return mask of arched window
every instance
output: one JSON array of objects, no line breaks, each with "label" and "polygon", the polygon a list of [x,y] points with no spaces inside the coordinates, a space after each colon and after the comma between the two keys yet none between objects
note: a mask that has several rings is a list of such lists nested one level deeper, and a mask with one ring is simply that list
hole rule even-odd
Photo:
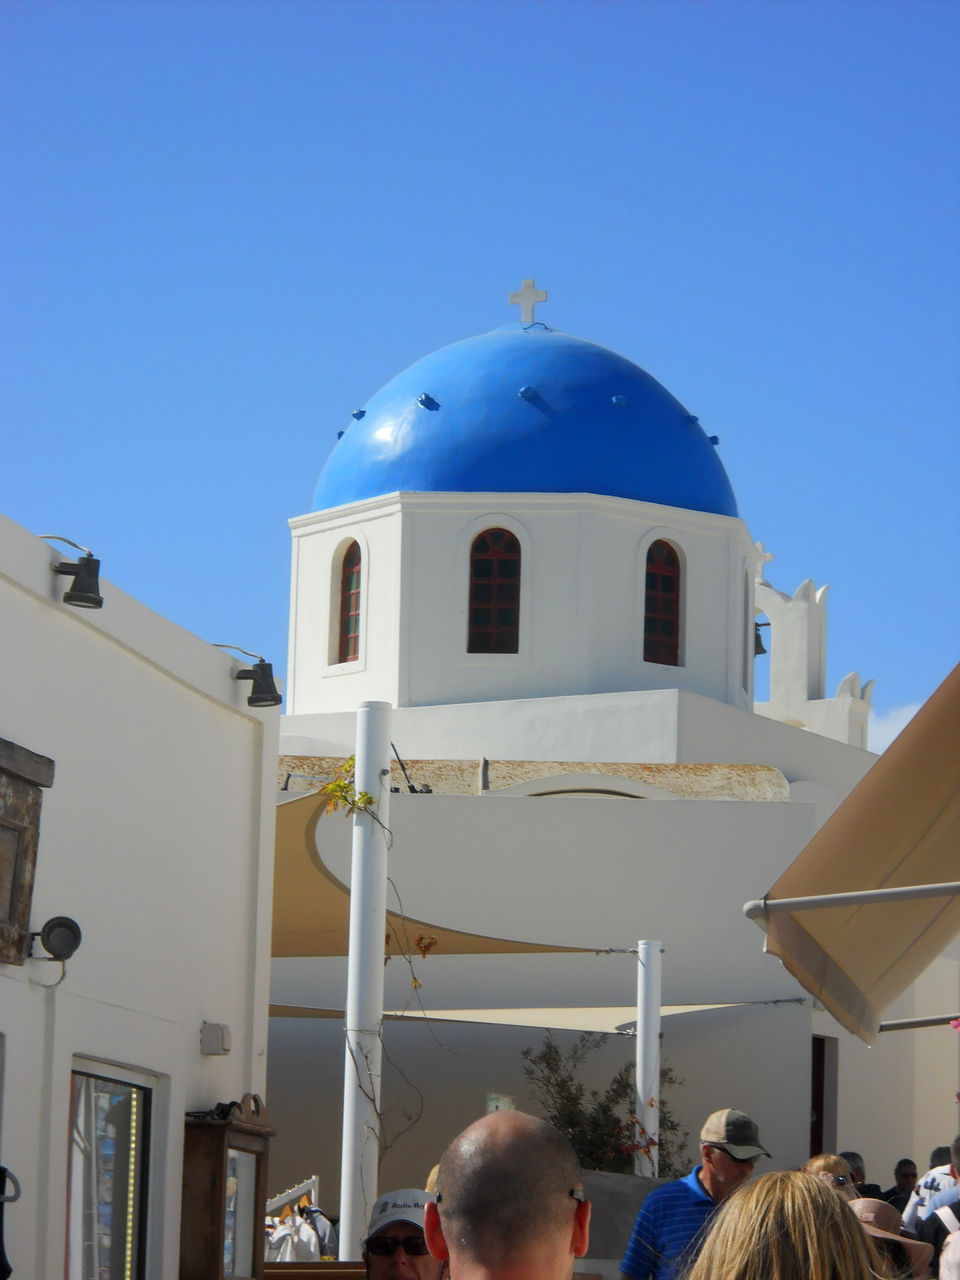
[{"label": "arched window", "polygon": [[519,622],[521,550],[517,538],[504,528],[491,528],[476,536],[471,548],[470,570],[468,653],[517,653],[519,646]]},{"label": "arched window", "polygon": [[361,576],[361,552],[357,541],[352,541],[345,552],[342,564],[340,592],[339,657],[341,663],[357,660],[359,655],[360,592]]},{"label": "arched window", "polygon": [[644,661],[668,665],[679,665],[680,564],[676,551],[667,541],[660,540],[653,542],[647,553],[644,626]]}]

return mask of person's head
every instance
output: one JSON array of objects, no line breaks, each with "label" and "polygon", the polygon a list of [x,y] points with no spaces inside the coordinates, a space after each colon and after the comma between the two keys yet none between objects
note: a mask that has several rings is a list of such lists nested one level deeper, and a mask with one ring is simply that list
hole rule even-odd
[{"label": "person's head", "polygon": [[933,1246],[901,1235],[902,1216],[890,1203],[872,1198],[858,1198],[849,1205],[865,1232],[869,1235],[883,1262],[883,1275],[890,1280],[905,1280],[910,1277],[926,1277],[933,1252]]},{"label": "person's head", "polygon": [[938,1168],[949,1164],[952,1162],[950,1146],[940,1146],[935,1148],[931,1151],[929,1169]]},{"label": "person's head", "polygon": [[769,1152],[760,1144],[757,1124],[741,1111],[729,1108],[711,1113],[700,1131],[702,1166],[700,1177],[705,1188],[713,1200],[720,1202],[752,1176],[757,1159],[762,1155],[769,1156]]},{"label": "person's head", "polygon": [[579,1161],[568,1139],[546,1121],[513,1110],[491,1113],[467,1127],[449,1146],[440,1160],[436,1204],[427,1206],[424,1231],[432,1253],[440,1259],[449,1258],[453,1275],[472,1270],[522,1271],[535,1277],[539,1267],[545,1274],[572,1273],[574,1258],[587,1252],[590,1203],[584,1199]]},{"label": "person's head", "polygon": [[418,1189],[403,1189],[379,1197],[373,1207],[363,1250],[363,1256],[369,1280],[441,1280],[443,1264],[430,1255],[425,1242],[423,1226],[425,1206],[433,1200],[432,1196]]},{"label": "person's head", "polygon": [[954,1177],[960,1178],[960,1134],[951,1142],[950,1153],[950,1161]]},{"label": "person's head", "polygon": [[721,1207],[686,1280],[837,1280],[872,1280],[880,1264],[872,1245],[847,1206],[825,1182],[800,1170],[765,1174],[735,1191]]},{"label": "person's head", "polygon": [[865,1180],[865,1165],[862,1157],[857,1151],[841,1151],[839,1154],[841,1158],[845,1160],[849,1166],[854,1183],[859,1187]]},{"label": "person's head", "polygon": [[858,1195],[848,1163],[842,1156],[829,1153],[821,1153],[810,1158],[802,1167],[803,1171],[817,1177],[832,1186],[841,1197],[846,1200],[856,1199]]},{"label": "person's head", "polygon": [[896,1163],[894,1174],[897,1191],[902,1194],[911,1192],[916,1184],[918,1176],[918,1172],[915,1162],[909,1158],[902,1158]]}]

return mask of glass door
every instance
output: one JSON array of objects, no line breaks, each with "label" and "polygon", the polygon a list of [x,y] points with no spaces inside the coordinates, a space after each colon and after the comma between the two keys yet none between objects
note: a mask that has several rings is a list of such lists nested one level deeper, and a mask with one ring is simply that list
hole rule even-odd
[{"label": "glass door", "polygon": [[66,1280],[145,1280],[146,1217],[151,1089],[129,1082],[74,1069],[71,1079],[70,1134],[67,1205],[67,1253]]}]

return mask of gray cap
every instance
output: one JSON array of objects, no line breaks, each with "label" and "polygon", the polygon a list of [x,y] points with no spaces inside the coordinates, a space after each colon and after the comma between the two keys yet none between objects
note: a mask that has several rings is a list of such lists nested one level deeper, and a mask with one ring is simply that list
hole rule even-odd
[{"label": "gray cap", "polygon": [[771,1154],[760,1144],[758,1126],[744,1113],[736,1109],[728,1108],[710,1114],[700,1133],[700,1142],[721,1148],[734,1159],[745,1160]]}]

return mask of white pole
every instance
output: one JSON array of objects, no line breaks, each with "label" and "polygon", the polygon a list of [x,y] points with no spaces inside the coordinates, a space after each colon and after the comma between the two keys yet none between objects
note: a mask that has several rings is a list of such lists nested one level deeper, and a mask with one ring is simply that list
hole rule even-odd
[{"label": "white pole", "polygon": [[638,946],[638,975],[636,1073],[637,1102],[635,1114],[644,1132],[640,1135],[641,1149],[635,1154],[635,1174],[657,1178],[659,1162],[660,1036],[661,995],[661,964],[662,944],[658,941],[639,941]]},{"label": "white pole", "polygon": [[[339,1240],[341,1260],[360,1260],[370,1210],[377,1196],[380,1143],[381,1032],[384,990],[384,948],[386,908],[387,850],[385,830],[368,813],[355,812],[353,822],[348,963]],[[387,799],[389,795],[389,703],[365,702],[358,707],[355,772],[355,788],[372,794],[378,822],[387,825]]]}]

